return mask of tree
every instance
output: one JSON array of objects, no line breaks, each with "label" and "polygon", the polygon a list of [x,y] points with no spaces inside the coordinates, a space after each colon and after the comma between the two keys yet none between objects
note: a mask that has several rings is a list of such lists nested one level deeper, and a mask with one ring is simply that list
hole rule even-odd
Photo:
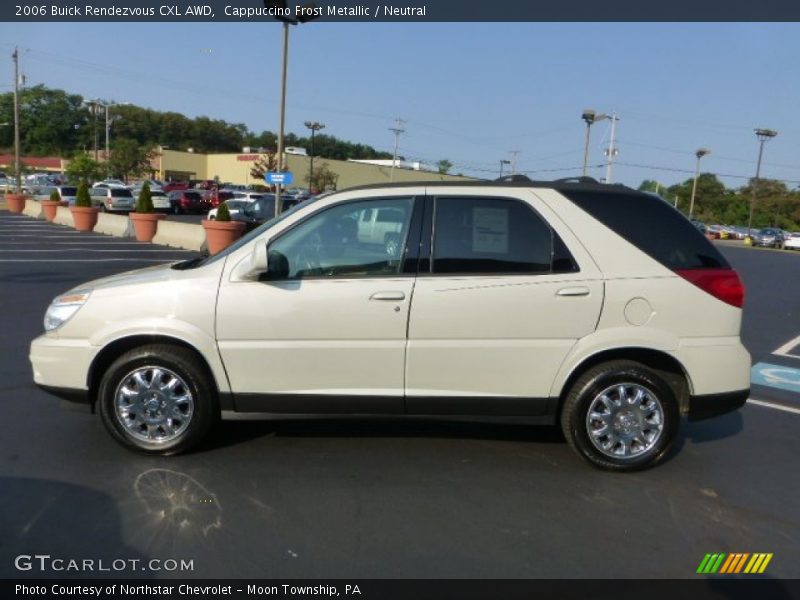
[{"label": "tree", "polygon": [[318,166],[320,167],[315,167],[312,180],[307,173],[305,180],[308,184],[310,189],[321,191],[325,191],[327,189],[336,189],[336,185],[338,180],[339,175],[333,172],[329,167],[327,163],[323,163]]},{"label": "tree", "polygon": [[85,180],[81,180],[77,188],[75,206],[82,207],[91,207],[92,205],[87,183]]},{"label": "tree", "polygon": [[135,209],[135,213],[152,213],[155,211],[153,203],[149,181],[145,181],[140,192]]},{"label": "tree", "polygon": [[100,163],[92,159],[88,154],[80,153],[75,156],[69,163],[66,169],[66,173],[69,179],[73,181],[77,180],[87,182],[92,182],[102,177],[103,168]]},{"label": "tree", "polygon": [[109,162],[109,166],[111,173],[121,178],[127,182],[129,177],[140,177],[148,173],[152,170],[151,161],[156,155],[154,150],[144,146],[140,146],[135,140],[125,138],[121,139],[117,139],[113,145]]},{"label": "tree", "polygon": [[439,174],[447,174],[450,170],[454,166],[452,162],[447,159],[441,159],[436,164]]},{"label": "tree", "polygon": [[[254,179],[263,181],[265,176],[269,172],[276,172],[278,167],[277,152],[273,153],[266,153],[259,157],[254,163],[250,171],[250,176]],[[288,170],[285,166],[284,171]]]}]

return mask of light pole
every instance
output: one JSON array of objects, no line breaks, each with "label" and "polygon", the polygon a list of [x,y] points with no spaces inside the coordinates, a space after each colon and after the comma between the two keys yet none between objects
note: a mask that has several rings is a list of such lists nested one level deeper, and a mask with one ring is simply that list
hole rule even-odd
[{"label": "light pole", "polygon": [[109,110],[111,106],[126,106],[131,103],[116,103],[112,101],[112,102],[102,104],[105,110],[105,150],[106,172],[106,178],[110,178],[110,166],[109,162],[110,158],[110,145],[109,141],[110,135],[110,127],[113,121],[109,119]]},{"label": "light pole", "polygon": [[398,117],[396,120],[396,126],[388,129],[395,134],[395,141],[392,165],[390,171],[390,181],[393,181],[394,170],[398,160],[399,138],[400,135],[406,131],[404,127],[405,121]]},{"label": "light pole", "polygon": [[587,176],[588,158],[589,153],[590,133],[591,127],[595,122],[611,118],[610,116],[602,113],[598,114],[592,109],[585,109],[582,114],[581,118],[586,122],[586,129],[584,150],[583,171],[583,176]]},{"label": "light pole", "polygon": [[606,177],[605,183],[610,184],[612,181],[613,160],[618,153],[618,150],[615,146],[616,124],[619,119],[615,114],[608,117],[611,121],[611,129],[608,149],[606,151],[607,158]]},{"label": "light pole", "polygon": [[18,48],[15,47],[12,57],[14,61],[14,94],[13,98],[14,102],[14,142],[15,164],[16,188],[16,194],[22,193],[21,172],[20,149],[20,133],[19,110],[19,57]]},{"label": "light pole", "polygon": [[[291,14],[287,0],[263,0],[264,6],[269,9],[273,9],[276,14],[275,19],[283,23],[283,44],[280,113],[278,143],[277,153],[278,153],[277,171],[282,173],[284,165],[283,154],[285,117],[286,88],[288,61],[289,26],[307,22],[319,16],[312,2],[300,7],[300,13],[297,17],[283,16]],[[275,216],[279,216],[281,209],[281,185],[276,183]]]},{"label": "light pole", "polygon": [[511,161],[506,159],[502,159],[498,162],[500,162],[500,168],[499,177],[502,178],[503,174],[504,165],[510,165]]},{"label": "light pole", "polygon": [[695,152],[696,160],[696,167],[691,196],[690,202],[689,213],[688,215],[691,220],[693,215],[693,211],[696,193],[697,184],[699,175],[700,159],[704,156],[709,154],[710,150],[704,148],[700,148]]},{"label": "light pole", "polygon": [[313,182],[314,149],[314,142],[315,132],[325,128],[325,124],[314,121],[305,121],[304,125],[311,131],[310,163],[309,176],[309,192],[312,192]]},{"label": "light pole", "polygon": [[758,128],[754,130],[759,142],[759,150],[756,175],[752,187],[752,192],[750,204],[748,226],[748,238],[752,238],[751,229],[755,203],[760,174],[760,170],[763,152],[764,143],[777,136],[778,132],[774,130]]}]

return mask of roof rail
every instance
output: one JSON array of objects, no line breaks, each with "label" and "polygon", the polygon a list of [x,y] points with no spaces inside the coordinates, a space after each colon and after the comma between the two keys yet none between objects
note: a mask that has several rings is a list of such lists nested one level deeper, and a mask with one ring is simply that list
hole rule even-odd
[{"label": "roof rail", "polygon": [[585,183],[596,184],[601,183],[594,178],[586,176],[579,176],[577,177],[572,177],[556,179],[555,182],[570,183]]},{"label": "roof rail", "polygon": [[530,178],[525,175],[517,174],[511,174],[509,175],[502,176],[494,180],[495,183],[524,183],[533,182]]}]

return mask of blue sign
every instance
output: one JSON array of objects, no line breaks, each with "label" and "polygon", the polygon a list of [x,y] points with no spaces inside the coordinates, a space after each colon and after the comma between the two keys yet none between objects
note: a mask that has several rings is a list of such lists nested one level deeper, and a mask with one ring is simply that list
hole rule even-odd
[{"label": "blue sign", "polygon": [[290,172],[267,172],[264,178],[266,182],[270,184],[279,184],[288,185],[293,182],[293,174]]}]

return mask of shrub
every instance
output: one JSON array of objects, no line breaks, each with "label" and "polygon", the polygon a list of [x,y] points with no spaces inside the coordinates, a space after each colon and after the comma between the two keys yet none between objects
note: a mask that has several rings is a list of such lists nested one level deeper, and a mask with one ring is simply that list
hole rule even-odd
[{"label": "shrub", "polygon": [[151,191],[149,182],[146,181],[143,185],[140,192],[135,209],[135,213],[153,213],[155,209],[153,205]]},{"label": "shrub", "polygon": [[85,180],[81,180],[78,186],[76,197],[75,206],[84,207],[92,207],[91,199],[89,194],[88,185]]},{"label": "shrub", "polygon": [[231,217],[229,209],[226,203],[222,202],[219,206],[217,210],[216,220],[219,221],[227,222],[231,221]]},{"label": "shrub", "polygon": [[60,202],[61,201],[61,197],[58,190],[56,189],[55,189],[51,192],[49,200],[52,201]]}]

